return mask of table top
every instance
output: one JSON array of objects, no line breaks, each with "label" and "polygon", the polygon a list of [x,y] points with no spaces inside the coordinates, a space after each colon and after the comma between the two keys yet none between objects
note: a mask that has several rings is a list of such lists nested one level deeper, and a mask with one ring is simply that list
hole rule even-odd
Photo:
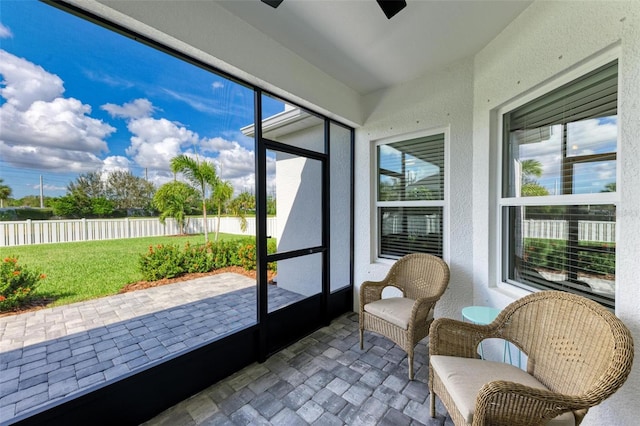
[{"label": "table top", "polygon": [[490,307],[482,306],[469,306],[462,309],[462,315],[464,319],[477,324],[488,324],[492,322],[498,315],[502,311],[499,309]]}]

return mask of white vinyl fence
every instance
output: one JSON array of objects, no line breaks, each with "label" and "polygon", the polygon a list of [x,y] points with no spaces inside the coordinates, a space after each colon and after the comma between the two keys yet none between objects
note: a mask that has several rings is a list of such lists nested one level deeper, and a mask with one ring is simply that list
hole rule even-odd
[{"label": "white vinyl fence", "polygon": [[[151,218],[93,219],[63,220],[33,220],[0,222],[0,247],[4,247],[37,244],[116,239],[174,235],[180,234],[176,221],[168,218],[163,226],[156,217]],[[220,232],[225,233],[254,236],[256,232],[255,217],[247,218],[247,229],[244,233],[240,227],[240,220],[236,217],[222,217],[220,223]],[[184,231],[189,234],[204,233],[204,218],[189,218]],[[276,236],[277,223],[275,218],[267,218],[268,236]],[[213,235],[217,226],[217,218],[207,217],[208,232]]]},{"label": "white vinyl fence", "polygon": [[[558,220],[537,220],[529,219],[523,221],[523,234],[525,238],[564,239],[568,239],[568,221]],[[610,243],[615,243],[615,222],[601,221],[578,221],[578,241],[586,241]]]},{"label": "white vinyl fence", "polygon": [[[12,221],[0,222],[0,247],[16,246],[34,244],[116,239],[172,235],[180,234],[178,227],[174,219],[168,219],[163,226],[157,218],[124,218],[118,219],[41,220]],[[556,220],[524,220],[523,225],[525,238],[567,239],[568,226],[566,221]],[[579,241],[615,243],[615,222],[579,221]],[[235,217],[222,217],[219,232],[252,236],[256,234],[255,217],[247,218],[247,229],[244,233],[240,228],[240,220]],[[189,218],[184,231],[189,234],[204,233],[203,218]],[[277,224],[276,217],[267,218],[268,236],[277,236]],[[216,232],[217,218],[207,218],[209,233]]]}]

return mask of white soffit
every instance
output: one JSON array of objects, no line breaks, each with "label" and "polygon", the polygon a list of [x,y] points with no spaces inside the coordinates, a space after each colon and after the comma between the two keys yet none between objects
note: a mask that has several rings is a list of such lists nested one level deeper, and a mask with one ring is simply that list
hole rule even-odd
[{"label": "white soffit", "polygon": [[390,20],[386,18],[375,0],[284,0],[276,10],[258,0],[219,0],[218,4],[262,33],[359,93],[365,94],[410,80],[431,70],[437,69],[478,52],[503,30],[512,20],[532,3],[528,0],[473,1],[451,0],[441,1],[407,0],[407,6]]}]

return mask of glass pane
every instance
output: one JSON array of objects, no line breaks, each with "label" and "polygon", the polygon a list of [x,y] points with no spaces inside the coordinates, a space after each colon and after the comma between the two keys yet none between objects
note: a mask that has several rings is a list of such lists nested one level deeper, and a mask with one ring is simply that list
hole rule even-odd
[{"label": "glass pane", "polygon": [[582,156],[607,153],[615,153],[617,150],[617,115],[567,123],[567,143],[569,148],[567,154],[568,157]]},{"label": "glass pane", "polygon": [[507,265],[506,279],[527,284],[539,288],[565,290],[583,294],[593,298],[608,306],[613,306],[615,295],[615,205],[598,205],[576,206],[556,206],[506,207],[505,212],[508,239],[506,251],[508,258],[504,260]]},{"label": "glass pane", "polygon": [[267,188],[269,193],[275,200],[275,204],[272,208],[276,215],[268,221],[275,221],[275,225],[270,236],[277,238],[277,253],[312,247],[322,246],[322,162],[317,160],[277,151],[267,150],[268,165]]},{"label": "glass pane", "polygon": [[278,261],[276,266],[277,274],[268,287],[268,311],[272,312],[308,297],[322,293],[322,265],[323,253],[315,253],[315,254]]},{"label": "glass pane", "polygon": [[[249,270],[253,269],[255,238],[253,231],[254,139],[240,131],[254,121],[254,90],[101,26],[41,2],[1,2],[3,36],[2,43],[0,106],[2,150],[0,157],[0,179],[11,186],[15,200],[37,200],[62,219],[33,224],[42,243],[21,247],[20,262],[48,277],[32,294],[40,308],[55,303],[60,322],[52,333],[48,316],[26,323],[24,345],[19,345],[18,358],[24,353],[83,352],[96,361],[66,355],[66,369],[91,372],[72,386],[48,383],[46,373],[38,376],[38,398],[28,398],[22,390],[33,386],[33,374],[20,374],[5,388],[7,361],[0,362],[2,397],[0,423],[12,423],[59,402],[62,397],[67,401],[145,369],[257,324],[257,282],[249,271],[238,275],[230,260],[240,256]],[[41,357],[37,364],[43,372],[60,370],[60,359]],[[214,170],[224,185],[210,178],[204,186],[188,177]],[[191,173],[173,173],[173,159]],[[150,282],[129,283],[144,278]],[[248,220],[244,228],[240,216]]]},{"label": "glass pane", "polygon": [[596,193],[607,192],[616,192],[616,160],[610,161],[595,161],[575,164],[573,168],[572,185],[574,194]]},{"label": "glass pane", "polygon": [[324,126],[324,120],[303,109],[289,104],[277,98],[263,95],[263,113],[262,130],[264,138],[301,148],[321,153],[325,153]]},{"label": "glass pane", "polygon": [[378,173],[378,201],[438,200],[444,200],[444,133],[439,135],[382,145],[377,147]]},{"label": "glass pane", "polygon": [[507,196],[523,197],[530,196],[559,195],[562,189],[561,171],[562,145],[562,125],[557,125],[540,128],[514,131],[509,135],[508,188]]},{"label": "glass pane", "polygon": [[380,238],[380,257],[397,258],[410,253],[419,252],[428,253],[442,257],[442,221],[443,207],[380,207],[378,222],[380,226],[379,232]]},{"label": "glass pane", "polygon": [[510,133],[506,166],[508,170],[505,197],[520,197],[607,192],[615,191],[616,177],[617,116],[604,117],[532,129],[517,130]]},{"label": "glass pane", "polygon": [[350,223],[351,217],[351,131],[341,126],[333,124],[330,127],[330,185],[330,286],[332,291],[351,285],[350,261],[351,257],[351,227]]}]

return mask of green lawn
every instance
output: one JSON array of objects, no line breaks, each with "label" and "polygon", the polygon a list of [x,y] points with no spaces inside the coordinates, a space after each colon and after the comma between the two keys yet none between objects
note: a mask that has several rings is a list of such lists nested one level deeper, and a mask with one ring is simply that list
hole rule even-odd
[{"label": "green lawn", "polygon": [[[138,266],[139,255],[146,252],[150,245],[167,244],[177,244],[182,248],[188,240],[192,245],[205,243],[203,235],[179,237],[170,236],[82,242],[38,245],[0,248],[0,257],[17,256],[19,264],[35,271],[46,274],[47,278],[40,282],[35,295],[56,299],[50,306],[62,305],[109,295],[117,294],[125,285],[142,279]],[[220,234],[218,239],[232,239],[240,236],[231,234]],[[210,240],[214,235],[210,234]]]}]

